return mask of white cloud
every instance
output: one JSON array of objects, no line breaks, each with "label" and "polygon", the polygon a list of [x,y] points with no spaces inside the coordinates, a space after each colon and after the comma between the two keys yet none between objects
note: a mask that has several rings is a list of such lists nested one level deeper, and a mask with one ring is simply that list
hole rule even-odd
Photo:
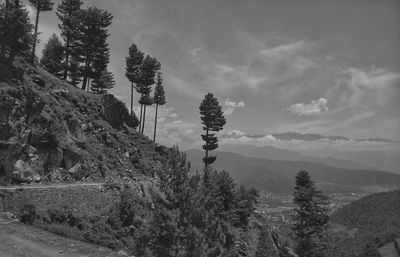
[{"label": "white cloud", "polygon": [[394,89],[393,85],[400,80],[400,74],[398,73],[391,72],[383,68],[379,68],[372,66],[366,69],[354,68],[352,67],[342,72],[346,76],[338,82],[348,87],[342,96],[342,101],[347,101],[348,104],[352,106],[361,104],[365,99],[369,97],[369,99],[380,105],[385,105],[393,96]]},{"label": "white cloud", "polygon": [[245,107],[245,103],[243,101],[235,102],[230,100],[230,98],[229,98],[225,100],[225,106],[227,106],[227,107],[224,111],[225,114],[227,115],[231,115],[236,109],[237,108],[243,108]]},{"label": "white cloud", "polygon": [[314,100],[309,103],[310,104],[299,103],[291,105],[288,109],[290,111],[294,114],[300,115],[301,116],[318,115],[328,111],[327,101],[325,98],[321,98],[316,101]]}]

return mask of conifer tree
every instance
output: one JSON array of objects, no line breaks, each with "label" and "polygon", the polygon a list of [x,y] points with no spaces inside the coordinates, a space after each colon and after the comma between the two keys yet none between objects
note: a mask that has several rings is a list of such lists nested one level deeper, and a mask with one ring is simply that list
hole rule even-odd
[{"label": "conifer tree", "polygon": [[[141,132],[144,133],[145,122],[146,110],[146,106],[153,103],[152,99],[150,96],[151,90],[151,86],[155,83],[155,79],[157,71],[161,69],[161,65],[156,58],[152,58],[152,57],[148,55],[144,58],[141,70],[141,77],[140,82],[137,90],[141,95],[139,102],[141,104]],[[142,113],[143,109],[143,115]]]},{"label": "conifer tree", "polygon": [[127,58],[126,56],[126,71],[125,75],[131,83],[131,95],[130,112],[132,116],[133,108],[133,90],[138,88],[138,83],[140,83],[140,81],[141,69],[144,57],[144,54],[138,50],[137,46],[134,44],[132,44],[129,49],[129,54]]},{"label": "conifer tree", "polygon": [[61,78],[62,76],[62,72],[63,68],[62,63],[64,56],[64,47],[62,43],[58,37],[54,33],[50,38],[49,40],[44,47],[43,51],[41,52],[43,53],[42,57],[40,61],[41,65],[49,72],[56,76]]},{"label": "conifer tree", "polygon": [[39,18],[40,12],[51,11],[53,8],[53,3],[49,0],[29,0],[29,1],[32,5],[32,6],[36,8],[36,12],[35,27],[34,33],[33,44],[31,53],[30,62],[32,65],[34,62],[35,56],[36,42],[37,44],[38,28]]},{"label": "conifer tree", "polygon": [[294,203],[297,205],[292,216],[293,220],[293,225],[292,229],[295,234],[296,240],[296,253],[301,257],[322,257],[323,255],[322,250],[323,244],[321,244],[322,234],[323,236],[324,227],[327,223],[329,218],[327,214],[328,210],[327,206],[328,204],[328,198],[315,188],[315,184],[309,175],[306,171],[300,171],[296,176],[296,182],[294,194]]},{"label": "conifer tree", "polygon": [[114,76],[112,73],[106,70],[103,70],[101,73],[95,76],[92,83],[91,84],[91,88],[92,92],[99,94],[103,94],[107,92],[107,90],[113,88],[114,84],[115,86]]},{"label": "conifer tree", "polygon": [[15,0],[11,3],[9,0],[4,3],[0,5],[0,18],[1,22],[0,29],[0,42],[1,56],[5,59],[8,52],[8,61],[12,63],[16,55],[20,54],[30,49],[32,41],[32,34],[31,34],[33,26],[30,22],[28,12],[19,0]]},{"label": "conifer tree", "polygon": [[77,58],[71,56],[70,61],[69,67],[68,67],[70,79],[69,83],[75,86],[77,86],[81,81],[81,77],[80,70],[81,70],[79,60],[78,62]]},{"label": "conifer tree", "polygon": [[205,143],[202,148],[205,150],[205,156],[202,160],[207,168],[210,163],[211,164],[216,160],[216,156],[209,156],[209,151],[215,150],[218,146],[218,140],[214,132],[218,132],[218,131],[222,130],[226,122],[222,109],[222,108],[219,104],[217,99],[212,93],[208,93],[205,97],[201,104],[199,108],[200,109],[201,119],[205,133],[201,135],[202,138]]},{"label": "conifer tree", "polygon": [[163,80],[160,72],[157,73],[156,85],[154,94],[153,101],[156,106],[155,120],[154,123],[154,131],[153,142],[155,142],[157,126],[158,107],[159,105],[163,105],[166,103],[165,96],[165,92],[163,84]]},{"label": "conifer tree", "polygon": [[107,28],[111,25],[113,17],[109,12],[95,7],[88,7],[80,12],[81,28],[82,28],[80,36],[78,52],[80,60],[82,60],[83,64],[81,68],[81,75],[83,76],[82,83],[82,89],[87,90],[91,79],[92,79],[103,71],[107,65],[109,61],[110,50],[107,41],[108,35]]},{"label": "conifer tree", "polygon": [[61,36],[65,43],[65,55],[63,63],[63,79],[67,80],[69,70],[73,64],[71,56],[76,55],[76,49],[78,46],[78,42],[81,28],[80,25],[80,15],[81,7],[83,3],[81,0],[62,0],[61,4],[58,5],[56,13],[60,22],[58,26],[61,32]]}]

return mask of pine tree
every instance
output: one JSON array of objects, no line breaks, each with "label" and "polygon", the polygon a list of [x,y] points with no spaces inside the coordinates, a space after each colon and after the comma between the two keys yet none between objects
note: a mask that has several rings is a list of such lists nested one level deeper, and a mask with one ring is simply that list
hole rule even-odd
[{"label": "pine tree", "polygon": [[53,3],[49,0],[29,0],[29,1],[32,5],[32,6],[36,8],[36,12],[35,27],[33,43],[31,55],[30,59],[30,63],[33,64],[34,62],[35,56],[36,42],[37,44],[38,28],[39,18],[40,12],[51,11],[53,8]]},{"label": "pine tree", "polygon": [[8,61],[12,63],[16,55],[20,54],[30,49],[32,42],[32,34],[31,34],[33,26],[30,22],[28,12],[24,6],[17,0],[11,2],[8,0],[5,3],[0,5],[0,18],[1,22],[0,29],[0,44],[1,54],[2,58],[6,58],[6,54],[8,53]]},{"label": "pine tree", "polygon": [[309,175],[306,171],[300,171],[296,176],[296,184],[294,194],[294,202],[297,206],[294,211],[293,217],[293,225],[292,229],[296,237],[296,253],[301,257],[322,257],[322,244],[320,244],[323,235],[324,227],[327,223],[329,218],[327,214],[328,210],[327,206],[328,204],[328,198],[315,188],[315,184]]},{"label": "pine tree", "polygon": [[81,70],[81,75],[83,76],[82,83],[82,89],[86,90],[90,84],[90,80],[107,68],[109,61],[110,50],[107,41],[108,36],[107,27],[111,25],[113,17],[109,12],[95,7],[88,7],[80,12],[81,28],[81,32],[79,42],[79,46],[77,50],[80,59],[83,63]]},{"label": "pine tree", "polygon": [[62,0],[61,4],[58,5],[56,13],[61,23],[58,26],[61,32],[61,36],[65,43],[65,56],[63,64],[63,79],[67,80],[69,70],[73,64],[70,56],[76,55],[76,49],[78,42],[81,28],[80,25],[80,15],[81,7],[83,3],[81,0]]},{"label": "pine tree", "polygon": [[204,142],[203,148],[205,151],[205,158],[204,156],[203,161],[206,167],[211,164],[216,160],[216,156],[209,156],[209,151],[215,150],[218,146],[218,140],[214,132],[217,132],[223,129],[224,124],[225,125],[226,121],[222,111],[222,107],[220,106],[216,97],[212,93],[208,93],[205,97],[201,104],[199,108],[201,116],[202,124],[204,125],[203,130],[205,130],[205,134],[201,135]]},{"label": "pine tree", "polygon": [[62,43],[58,37],[54,34],[53,34],[45,45],[42,53],[43,53],[42,57],[40,61],[41,65],[49,72],[56,76],[61,78],[62,76],[62,69],[63,71],[62,61],[64,57],[64,47]]},{"label": "pine tree", "polygon": [[144,54],[138,50],[137,46],[134,44],[132,44],[129,49],[129,54],[127,58],[126,56],[126,71],[125,75],[131,83],[131,97],[130,112],[132,115],[133,109],[133,93],[134,87],[137,91],[138,86],[137,86],[140,81],[141,71],[141,67],[143,62],[144,56]]},{"label": "pine tree", "polygon": [[153,142],[155,142],[157,126],[158,106],[160,105],[164,105],[166,102],[165,97],[165,93],[163,84],[163,80],[160,72],[157,73],[156,85],[154,94],[153,101],[156,106],[155,120],[154,123],[154,131]]},{"label": "pine tree", "polygon": [[71,57],[70,59],[70,63],[68,68],[69,72],[70,80],[70,84],[77,86],[81,81],[81,76],[82,78],[80,71],[81,70],[79,61],[75,57]]},{"label": "pine tree", "polygon": [[[137,90],[141,95],[139,102],[141,105],[141,132],[144,133],[145,124],[146,108],[147,105],[152,105],[153,102],[150,96],[151,90],[151,86],[155,83],[155,79],[157,71],[161,69],[161,65],[156,58],[152,58],[151,56],[147,55],[144,59],[141,68],[141,76],[140,82]],[[142,113],[143,110],[143,115]]]},{"label": "pine tree", "polygon": [[107,90],[113,88],[115,84],[114,77],[114,75],[110,72],[106,70],[103,70],[101,73],[95,76],[91,84],[91,88],[92,92],[99,94],[102,94],[107,93]]}]

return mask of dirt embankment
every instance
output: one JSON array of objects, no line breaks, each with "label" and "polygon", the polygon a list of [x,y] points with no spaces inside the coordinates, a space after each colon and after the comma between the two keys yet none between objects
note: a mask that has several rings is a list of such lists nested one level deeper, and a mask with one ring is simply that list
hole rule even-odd
[{"label": "dirt embankment", "polygon": [[20,223],[15,223],[0,217],[0,256],[3,257],[82,257],[114,257],[121,256],[116,252],[106,248],[93,245],[59,236],[53,234],[31,226],[27,226]]}]

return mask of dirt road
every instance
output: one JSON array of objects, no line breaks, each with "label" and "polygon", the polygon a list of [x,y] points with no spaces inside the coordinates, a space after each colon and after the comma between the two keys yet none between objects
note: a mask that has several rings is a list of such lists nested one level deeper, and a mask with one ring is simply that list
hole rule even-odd
[{"label": "dirt road", "polygon": [[103,185],[105,183],[99,183],[93,182],[91,183],[85,183],[65,184],[53,184],[45,185],[47,184],[40,185],[42,184],[35,185],[13,186],[0,186],[0,190],[10,190],[10,191],[22,189],[44,189],[59,188],[63,188],[82,187],[99,187]]},{"label": "dirt road", "polygon": [[4,219],[0,217],[0,257],[115,257],[120,256],[118,253],[109,249],[62,237],[39,229],[31,226],[27,226],[23,224]]}]

